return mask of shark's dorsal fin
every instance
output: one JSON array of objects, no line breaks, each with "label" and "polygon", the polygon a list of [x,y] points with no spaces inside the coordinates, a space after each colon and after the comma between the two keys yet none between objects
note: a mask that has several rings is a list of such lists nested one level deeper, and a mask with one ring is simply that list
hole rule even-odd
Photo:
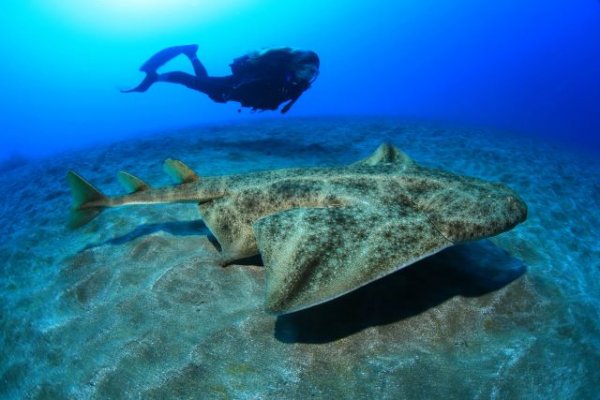
[{"label": "shark's dorsal fin", "polygon": [[372,166],[382,164],[389,164],[408,165],[414,163],[409,156],[396,147],[388,143],[382,143],[370,156],[351,165],[365,165]]},{"label": "shark's dorsal fin", "polygon": [[130,193],[134,193],[148,190],[150,187],[149,185],[139,178],[127,172],[123,171],[118,171],[118,179],[121,185]]},{"label": "shark's dorsal fin", "polygon": [[198,175],[189,167],[181,161],[173,159],[167,159],[164,163],[164,168],[165,172],[175,179],[180,184],[186,183],[190,183],[198,181],[199,179]]}]

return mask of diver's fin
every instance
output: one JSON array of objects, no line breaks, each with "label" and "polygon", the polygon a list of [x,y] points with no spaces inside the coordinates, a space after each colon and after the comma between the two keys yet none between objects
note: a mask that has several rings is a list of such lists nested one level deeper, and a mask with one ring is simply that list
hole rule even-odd
[{"label": "diver's fin", "polygon": [[121,185],[130,193],[134,193],[144,191],[150,189],[149,185],[139,178],[131,174],[124,171],[118,171],[118,179]]},{"label": "diver's fin", "polygon": [[198,175],[189,167],[181,161],[173,159],[166,159],[163,166],[166,173],[176,180],[179,184],[195,182],[199,180]]},{"label": "diver's fin", "polygon": [[169,47],[158,52],[151,57],[140,67],[140,71],[147,72],[154,72],[160,67],[172,59],[181,54],[184,54],[191,58],[196,55],[195,54],[199,46],[194,44],[192,45],[186,45]]},{"label": "diver's fin", "polygon": [[73,202],[70,214],[68,225],[71,228],[76,228],[84,225],[90,221],[101,212],[104,207],[102,204],[107,198],[99,191],[84,179],[73,171],[69,171],[67,177],[71,190]]},{"label": "diver's fin", "polygon": [[140,84],[135,87],[131,89],[124,90],[120,90],[121,93],[142,92],[144,92],[148,90],[158,79],[158,74],[153,71],[149,71],[151,72],[147,72],[147,74]]}]

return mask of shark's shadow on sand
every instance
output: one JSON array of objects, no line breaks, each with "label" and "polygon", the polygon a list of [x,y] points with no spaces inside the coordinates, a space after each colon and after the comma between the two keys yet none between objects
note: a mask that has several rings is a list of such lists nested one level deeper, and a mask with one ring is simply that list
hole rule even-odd
[{"label": "shark's shadow on sand", "polygon": [[93,243],[84,247],[80,252],[97,247],[108,245],[122,245],[144,236],[163,231],[175,236],[183,236],[206,235],[213,244],[218,244],[202,220],[193,220],[191,221],[177,221],[160,223],[146,224],[139,225],[135,229],[128,233],[108,240],[100,243]]},{"label": "shark's shadow on sand", "polygon": [[451,247],[405,268],[336,299],[323,304],[296,312],[279,316],[275,325],[275,336],[279,341],[287,343],[326,343],[351,335],[369,327],[393,323],[419,314],[446,301],[455,296],[476,297],[498,290],[522,276],[526,271],[526,266],[503,249],[486,240],[478,242]]},{"label": "shark's shadow on sand", "polygon": [[[487,239],[476,242],[453,246],[338,298],[303,310],[278,316],[275,325],[274,334],[276,339],[285,343],[327,343],[349,336],[369,327],[390,324],[417,315],[443,303],[455,296],[478,297],[502,288],[525,274],[527,266]],[[85,249],[108,244],[120,245],[159,231],[164,231],[177,236],[204,235],[219,249],[218,243],[202,220],[141,225],[127,234],[101,243],[89,245]],[[253,257],[235,262],[242,265],[262,265],[261,257]]]},{"label": "shark's shadow on sand", "polygon": [[[455,296],[478,297],[502,288],[525,274],[527,268],[522,262],[488,240],[453,246],[338,298],[303,310],[278,316],[276,321],[274,334],[277,340],[286,343],[327,343],[356,333],[369,327],[394,323],[419,314],[448,300]],[[80,251],[104,245],[121,245],[152,233],[164,231],[176,236],[205,235],[219,249],[219,244],[201,219],[196,220],[141,225],[127,234],[99,243],[89,245]],[[236,261],[237,265],[263,265],[260,255]]]}]

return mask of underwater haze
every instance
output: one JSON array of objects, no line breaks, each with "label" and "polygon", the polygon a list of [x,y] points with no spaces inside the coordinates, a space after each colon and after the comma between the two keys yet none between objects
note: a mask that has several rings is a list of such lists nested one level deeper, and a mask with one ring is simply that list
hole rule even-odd
[{"label": "underwater haze", "polygon": [[[0,84],[2,88],[0,124],[1,156],[38,156],[172,129],[216,122],[280,116],[273,112],[260,115],[238,114],[236,104],[216,105],[203,95],[178,87],[155,85],[145,96],[120,94],[118,89],[134,86],[143,76],[137,69],[150,55],[167,46],[198,43],[198,54],[211,75],[226,75],[232,59],[252,50],[280,45],[315,50],[321,57],[321,75],[312,89],[294,106],[291,115],[389,115],[472,124],[555,139],[568,145],[597,149],[600,126],[600,4],[593,0],[564,1],[546,0],[483,2],[473,0],[401,1],[347,1],[343,2],[250,0],[204,1],[141,1],[9,0],[0,15],[3,61],[0,65]],[[190,69],[187,64],[174,62],[173,66]]]},{"label": "underwater haze", "polygon": [[[324,1],[310,0],[6,0],[0,10],[0,221],[0,399],[523,399],[598,400],[600,394],[600,3],[595,0],[414,0]],[[191,78],[174,70],[195,74],[189,84],[211,95],[171,83]],[[193,57],[194,45],[210,77],[206,77]],[[152,69],[176,54],[156,72]]]}]

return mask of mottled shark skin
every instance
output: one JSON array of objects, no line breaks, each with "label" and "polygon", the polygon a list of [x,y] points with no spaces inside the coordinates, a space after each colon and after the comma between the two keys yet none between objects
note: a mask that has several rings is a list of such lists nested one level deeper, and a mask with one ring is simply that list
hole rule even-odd
[{"label": "mottled shark skin", "polygon": [[239,259],[261,254],[266,270],[266,310],[280,314],[299,310],[333,299],[455,244],[486,238],[508,230],[526,219],[527,207],[517,194],[506,186],[419,165],[398,149],[388,144],[382,144],[370,157],[348,166],[333,168],[313,168],[285,169],[230,176],[200,178],[180,161],[167,160],[164,168],[180,182],[177,186],[153,189],[138,178],[124,172],[119,173],[119,179],[132,193],[124,196],[106,197],[72,171],[68,175],[74,197],[70,226],[75,227],[85,224],[105,208],[138,204],[182,202],[198,203],[203,220],[220,244],[224,265]]}]

